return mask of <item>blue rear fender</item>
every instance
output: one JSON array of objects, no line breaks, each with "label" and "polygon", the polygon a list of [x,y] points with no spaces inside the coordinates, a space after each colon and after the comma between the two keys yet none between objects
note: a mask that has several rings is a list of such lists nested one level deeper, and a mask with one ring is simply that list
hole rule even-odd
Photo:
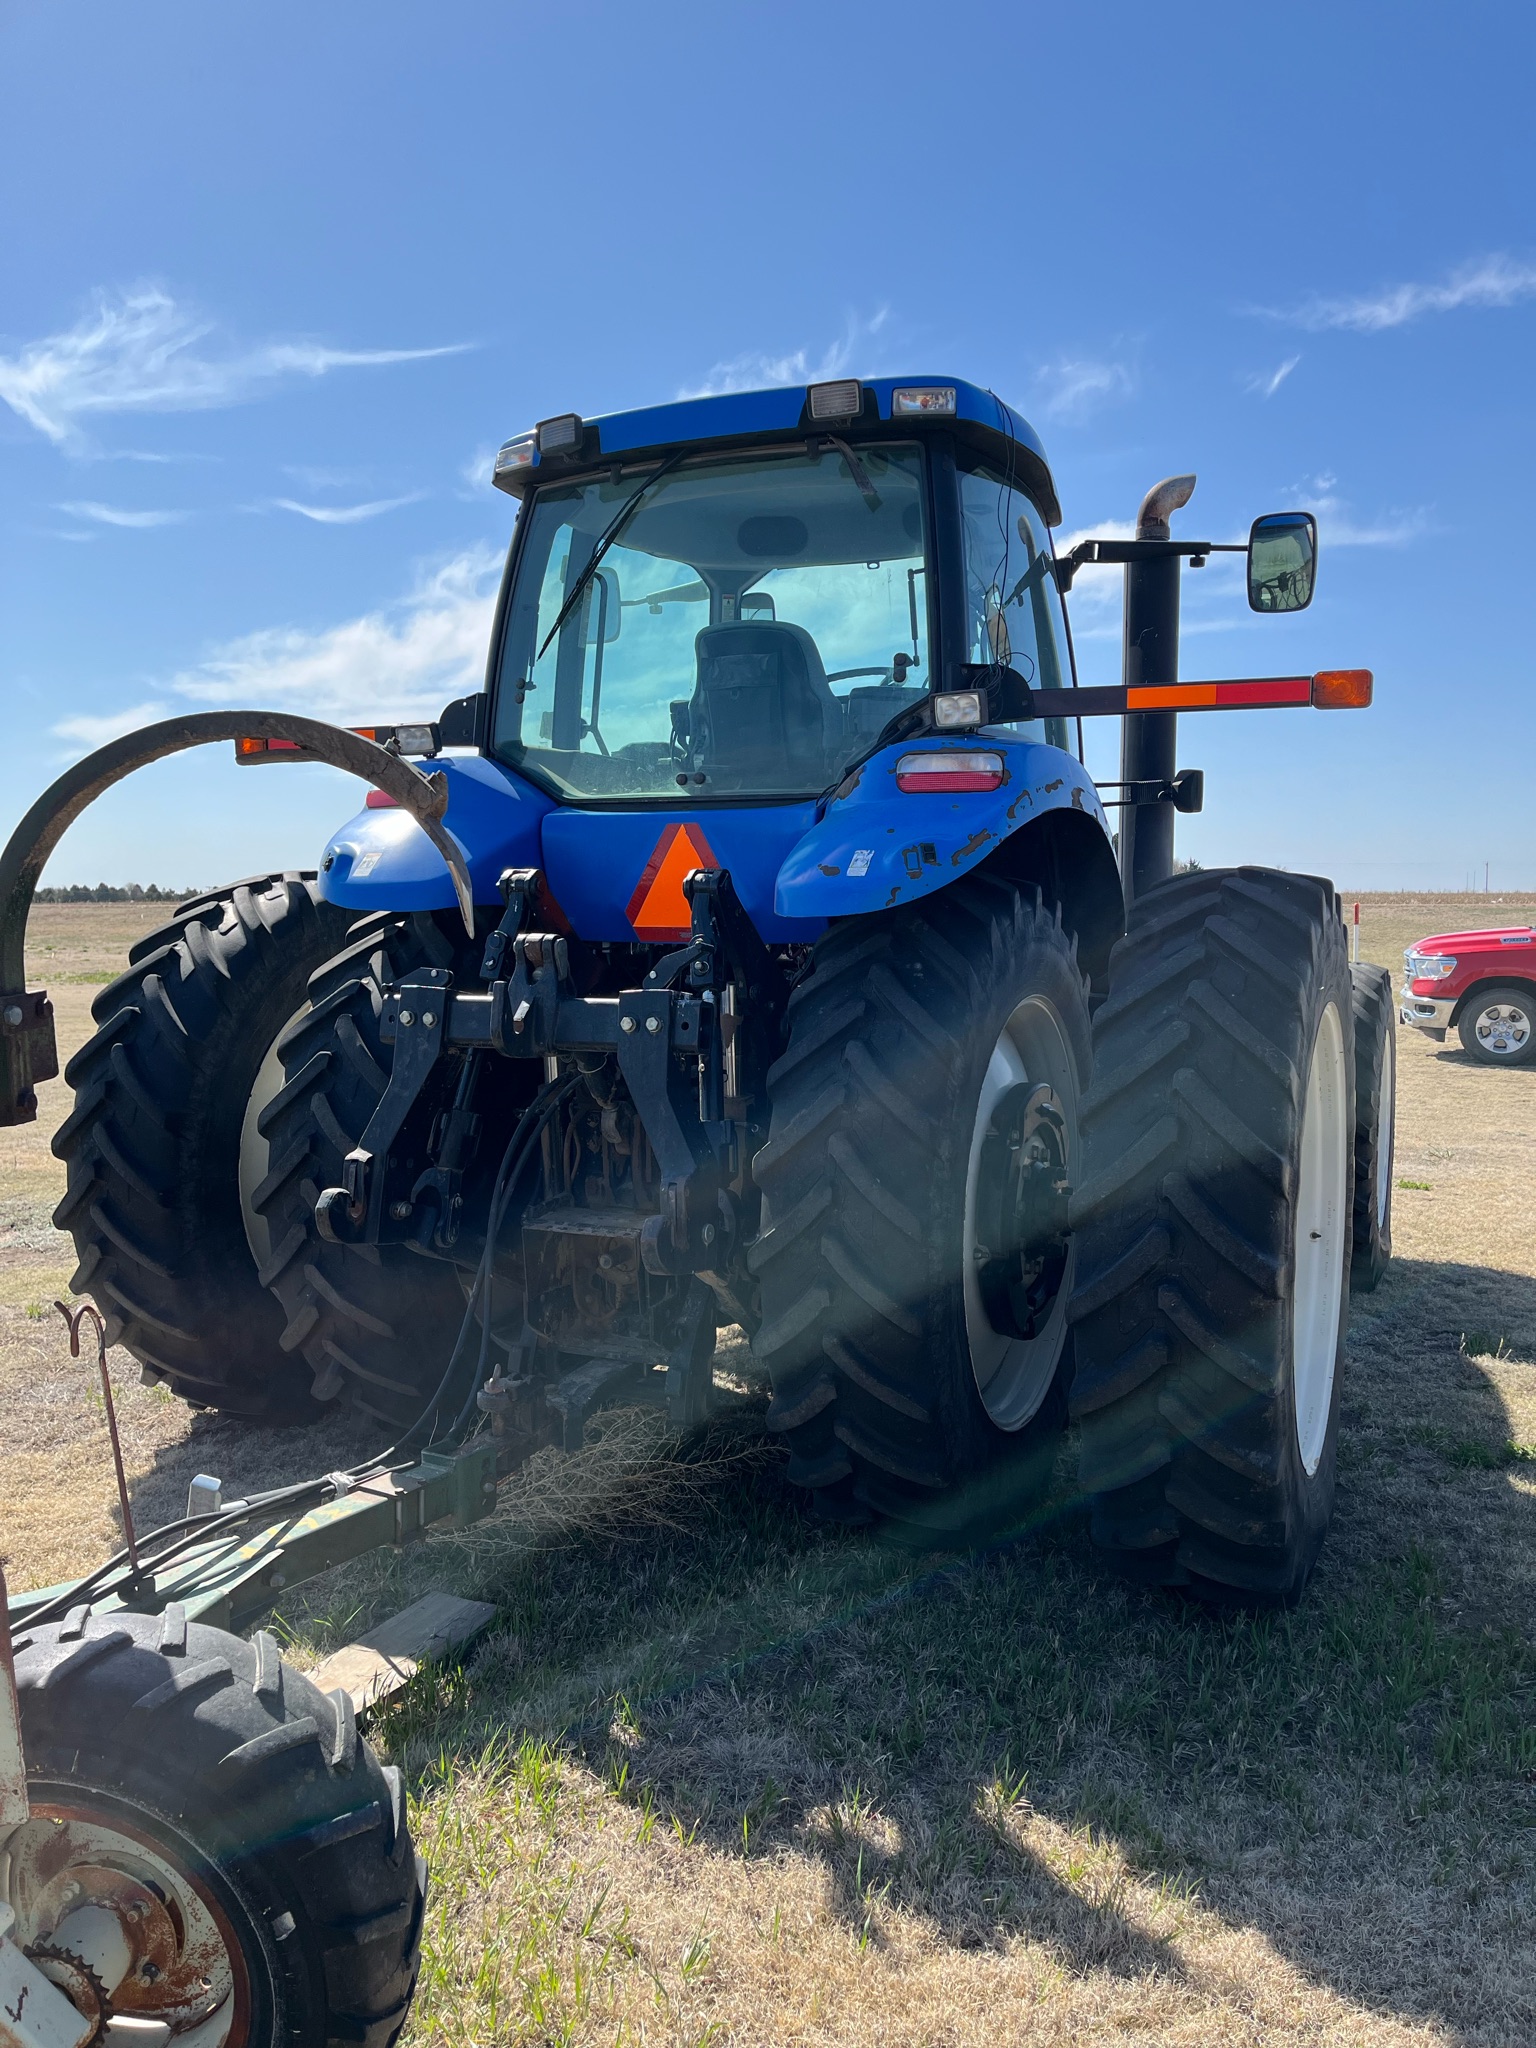
[{"label": "blue rear fender", "polygon": [[862,765],[829,802],[819,822],[799,840],[779,870],[774,907],[783,917],[832,919],[870,913],[933,894],[992,859],[1006,843],[1033,824],[1056,813],[1074,814],[1101,834],[1105,856],[1110,856],[1110,828],[1093,782],[1080,762],[1060,748],[993,730],[942,740],[924,736],[922,751],[975,752],[979,747],[1004,755],[1004,780],[995,791],[907,794],[896,787],[896,764],[902,754],[913,751],[913,742],[888,747]]},{"label": "blue rear fender", "polygon": [[[445,863],[409,813],[399,808],[364,809],[334,832],[320,862],[319,889],[323,898],[349,909],[414,911],[452,907],[455,897]],[[476,903],[496,904],[498,878],[506,868],[539,866],[541,826],[553,800],[496,763],[481,756],[444,756],[426,766],[427,772],[442,771],[450,789],[444,824],[465,851]]]}]

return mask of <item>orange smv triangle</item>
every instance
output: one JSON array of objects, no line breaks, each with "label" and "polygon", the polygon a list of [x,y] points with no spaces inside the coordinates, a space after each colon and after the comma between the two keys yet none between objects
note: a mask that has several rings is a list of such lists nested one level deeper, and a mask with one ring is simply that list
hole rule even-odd
[{"label": "orange smv triangle", "polygon": [[699,826],[676,822],[665,829],[651,855],[627,907],[627,916],[639,939],[653,941],[686,939],[691,933],[691,913],[682,885],[687,875],[697,869],[714,869],[720,866]]}]

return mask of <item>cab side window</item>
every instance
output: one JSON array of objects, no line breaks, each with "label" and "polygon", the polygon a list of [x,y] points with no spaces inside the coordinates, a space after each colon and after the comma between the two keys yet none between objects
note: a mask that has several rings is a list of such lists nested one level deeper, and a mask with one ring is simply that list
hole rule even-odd
[{"label": "cab side window", "polygon": [[[1048,690],[1072,687],[1059,593],[1054,578],[1045,522],[1025,491],[982,466],[959,475],[966,590],[967,659],[975,663],[1001,663],[1012,667],[1032,686]],[[1055,719],[1019,728],[1058,746],[1067,746],[1067,720]]]}]

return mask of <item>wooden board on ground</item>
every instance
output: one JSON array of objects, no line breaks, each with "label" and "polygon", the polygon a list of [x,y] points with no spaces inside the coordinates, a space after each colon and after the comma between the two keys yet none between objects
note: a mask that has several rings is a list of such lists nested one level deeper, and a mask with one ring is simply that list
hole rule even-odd
[{"label": "wooden board on ground", "polygon": [[359,1713],[404,1688],[421,1663],[464,1645],[489,1626],[497,1610],[490,1604],[440,1593],[428,1594],[353,1642],[334,1652],[307,1675],[324,1691],[345,1689]]}]

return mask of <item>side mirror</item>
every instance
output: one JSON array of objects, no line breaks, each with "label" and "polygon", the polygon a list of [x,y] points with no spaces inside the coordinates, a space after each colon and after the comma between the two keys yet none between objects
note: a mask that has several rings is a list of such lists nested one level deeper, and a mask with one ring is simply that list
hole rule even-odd
[{"label": "side mirror", "polygon": [[615,641],[619,635],[622,621],[621,594],[617,573],[610,568],[598,567],[583,601],[580,643],[583,649]]},{"label": "side mirror", "polygon": [[1280,513],[1261,516],[1252,523],[1247,553],[1248,601],[1252,610],[1268,613],[1292,612],[1307,608],[1314,594],[1317,542],[1315,517],[1308,513]]}]

